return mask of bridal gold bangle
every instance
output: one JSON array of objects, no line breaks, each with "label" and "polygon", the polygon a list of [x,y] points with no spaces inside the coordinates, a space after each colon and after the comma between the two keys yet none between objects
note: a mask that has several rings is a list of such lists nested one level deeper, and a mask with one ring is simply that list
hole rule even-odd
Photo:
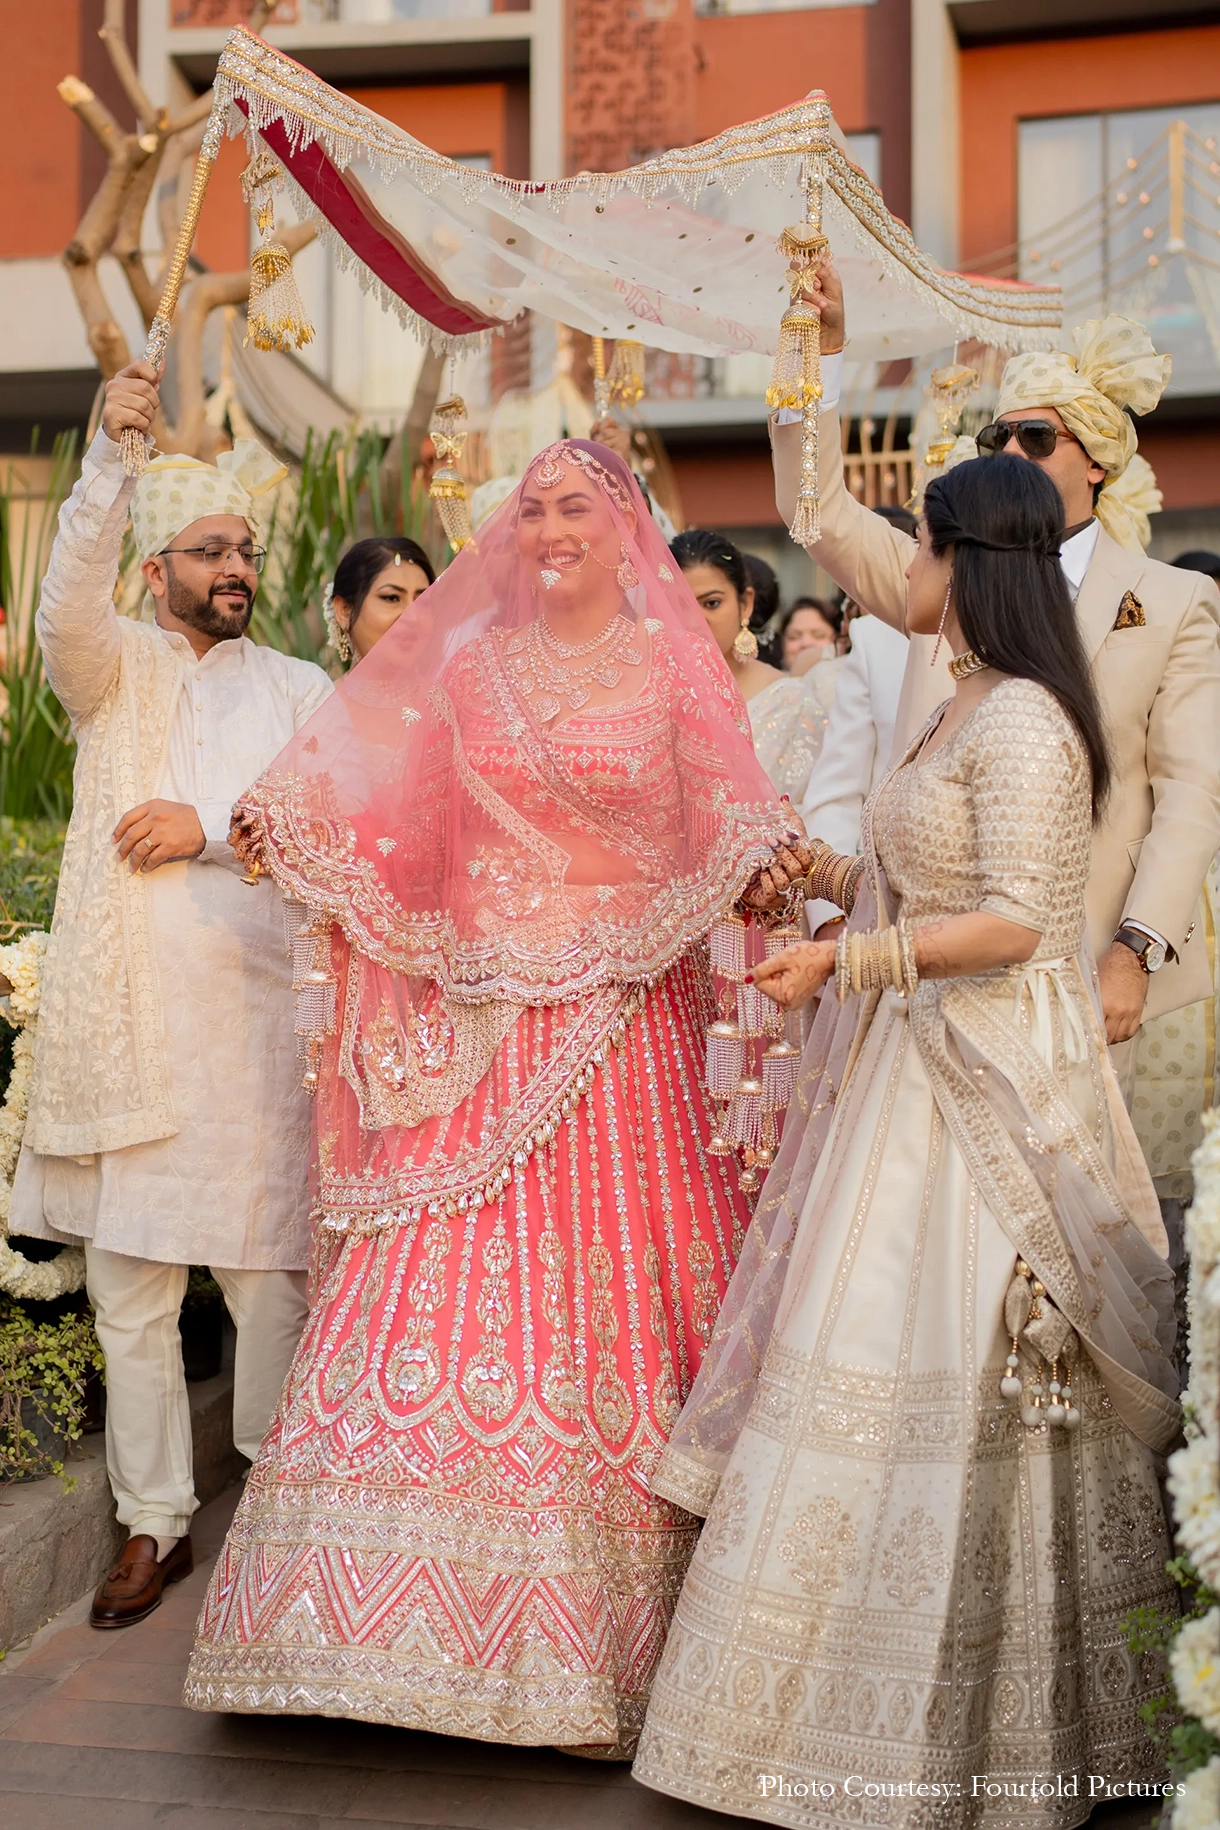
[{"label": "bridal gold bangle", "polygon": [[913,938],[903,923],[896,923],[885,929],[865,932],[844,932],[837,941],[835,959],[835,985],[838,1002],[845,1003],[848,996],[893,988],[910,998],[919,983]]},{"label": "bridal gold bangle", "polygon": [[864,860],[862,856],[837,854],[829,845],[820,844],[815,847],[813,860],[805,876],[805,895],[807,899],[828,901],[850,915],[854,904],[856,889],[864,868]]}]

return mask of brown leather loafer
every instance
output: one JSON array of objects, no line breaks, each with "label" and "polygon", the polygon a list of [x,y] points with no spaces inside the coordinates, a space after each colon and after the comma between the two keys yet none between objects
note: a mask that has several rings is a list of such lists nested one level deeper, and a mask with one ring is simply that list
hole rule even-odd
[{"label": "brown leather loafer", "polygon": [[118,1560],[98,1587],[91,1607],[90,1624],[96,1628],[109,1629],[125,1627],[146,1618],[161,1604],[163,1586],[186,1578],[193,1571],[193,1552],[189,1535],[180,1539],[164,1560],[158,1562],[156,1537],[138,1533],[127,1541]]}]

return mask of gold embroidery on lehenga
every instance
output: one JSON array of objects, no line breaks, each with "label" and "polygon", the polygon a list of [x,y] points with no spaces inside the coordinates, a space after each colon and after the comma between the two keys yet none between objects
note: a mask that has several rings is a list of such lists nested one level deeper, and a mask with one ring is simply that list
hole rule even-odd
[{"label": "gold embroidery on lehenga", "polygon": [[429,1397],[440,1382],[442,1371],[434,1340],[435,1316],[445,1302],[445,1264],[452,1247],[453,1235],[449,1223],[433,1222],[425,1235],[423,1253],[417,1272],[408,1289],[408,1298],[414,1313],[402,1340],[390,1353],[385,1366],[385,1384],[392,1397],[402,1404],[419,1404]]},{"label": "gold embroidery on lehenga", "polygon": [[632,1422],[632,1408],[629,1393],[615,1366],[613,1350],[620,1329],[613,1298],[614,1265],[611,1253],[602,1239],[598,1236],[590,1246],[586,1258],[587,1273],[591,1287],[590,1324],[598,1347],[597,1370],[593,1383],[592,1402],[598,1427],[607,1441],[618,1442],[626,1436]]},{"label": "gold embroidery on lehenga", "polygon": [[[643,1267],[648,1290],[649,1324],[657,1347],[658,1369],[653,1385],[652,1406],[657,1423],[667,1435],[671,1431],[680,1409],[670,1356],[669,1334],[666,1321],[662,1280],[662,1260],[655,1242],[650,1241],[645,1249]],[[665,1222],[671,1223],[668,1214]]]},{"label": "gold embroidery on lehenga", "polygon": [[779,1558],[790,1567],[792,1577],[810,1593],[825,1597],[834,1596],[855,1573],[858,1562],[856,1529],[849,1515],[834,1498],[825,1496],[812,1502],[801,1511],[786,1532],[779,1549]]},{"label": "gold embroidery on lehenga", "polygon": [[917,1602],[932,1595],[938,1586],[949,1578],[950,1566],[942,1536],[924,1507],[915,1507],[902,1518],[891,1534],[880,1561],[879,1570],[888,1595],[906,1609],[912,1609]]},{"label": "gold embroidery on lehenga", "polygon": [[562,1417],[576,1417],[579,1413],[581,1400],[572,1365],[567,1304],[564,1282],[565,1255],[562,1241],[548,1214],[547,1225],[539,1240],[538,1252],[542,1267],[541,1306],[552,1335],[551,1350],[542,1374],[541,1387],[543,1396],[554,1413]]},{"label": "gold embroidery on lehenga", "polygon": [[688,1262],[694,1281],[692,1304],[692,1323],[695,1331],[705,1345],[710,1342],[720,1305],[720,1300],[712,1277],[713,1261],[710,1247],[701,1239],[693,1239],[688,1250]]},{"label": "gold embroidery on lehenga", "polygon": [[494,1231],[483,1247],[482,1258],[486,1272],[474,1310],[484,1332],[473,1355],[468,1359],[460,1380],[461,1388],[474,1409],[499,1422],[508,1416],[516,1402],[518,1385],[505,1337],[512,1315],[512,1301],[507,1274],[512,1263],[512,1249],[505,1233],[503,1206],[498,1213]]},{"label": "gold embroidery on lehenga", "polygon": [[734,1469],[721,1483],[701,1536],[704,1555],[714,1559],[724,1555],[728,1550],[740,1548],[744,1541],[748,1506],[745,1476],[739,1471]]}]

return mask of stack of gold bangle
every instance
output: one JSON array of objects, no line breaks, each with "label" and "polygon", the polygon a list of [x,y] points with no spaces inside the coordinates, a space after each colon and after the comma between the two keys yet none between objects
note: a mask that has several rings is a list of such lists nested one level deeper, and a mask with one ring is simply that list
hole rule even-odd
[{"label": "stack of gold bangle", "polygon": [[815,841],[814,857],[805,879],[805,896],[811,900],[826,900],[851,915],[857,886],[864,869],[864,860],[862,856],[837,854],[829,845]]},{"label": "stack of gold bangle", "polygon": [[918,980],[913,936],[901,921],[885,929],[866,932],[844,932],[838,939],[835,960],[835,985],[838,1002],[845,1003],[849,995],[894,988],[907,998],[914,993]]}]

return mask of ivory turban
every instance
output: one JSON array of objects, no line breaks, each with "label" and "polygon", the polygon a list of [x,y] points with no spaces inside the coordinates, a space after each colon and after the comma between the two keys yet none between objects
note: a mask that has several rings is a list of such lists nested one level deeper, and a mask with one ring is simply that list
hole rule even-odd
[{"label": "ivory turban", "polygon": [[1074,331],[1075,352],[1039,352],[1012,357],[1004,369],[995,410],[995,418],[1027,408],[1054,408],[1092,460],[1107,473],[1097,504],[1096,515],[1108,532],[1123,545],[1139,551],[1151,536],[1146,515],[1161,506],[1152,471],[1143,461],[1127,490],[1119,484],[1135,456],[1138,440],[1130,414],[1145,414],[1155,408],[1169,379],[1172,358],[1156,354],[1144,325],[1113,314],[1103,321],[1091,320]]},{"label": "ivory turban", "polygon": [[232,450],[220,454],[214,466],[184,455],[166,454],[155,457],[141,476],[134,493],[131,512],[136,543],[141,561],[166,549],[182,531],[196,521],[212,515],[232,515],[244,518],[253,538],[259,538],[262,532],[256,504],[287,475],[287,468],[254,440],[239,439]]}]

